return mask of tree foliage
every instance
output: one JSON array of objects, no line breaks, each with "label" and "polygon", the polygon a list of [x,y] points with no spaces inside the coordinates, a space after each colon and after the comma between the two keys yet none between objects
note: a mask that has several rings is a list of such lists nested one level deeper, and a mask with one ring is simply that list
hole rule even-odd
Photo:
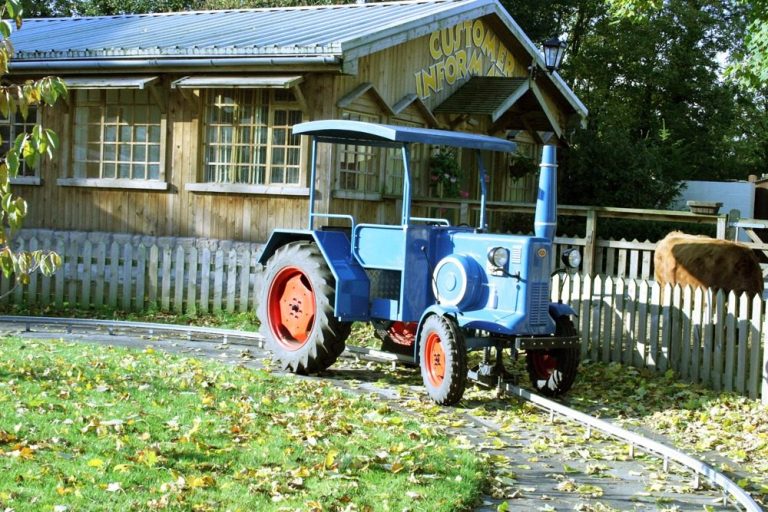
[{"label": "tree foliage", "polygon": [[573,204],[659,208],[667,207],[679,191],[679,181],[685,179],[746,179],[749,173],[760,174],[766,163],[768,134],[764,121],[765,100],[725,76],[722,60],[743,46],[740,35],[747,23],[742,6],[729,1],[643,0],[557,0],[551,9],[536,10],[525,0],[508,0],[504,3],[534,42],[554,36],[567,36],[569,46],[561,73],[590,111],[587,128],[570,133],[570,147],[564,154],[561,195],[564,201]]},{"label": "tree foliage", "polygon": [[[58,138],[54,132],[36,124],[29,133],[21,133],[12,141],[7,141],[10,147],[0,163],[0,269],[5,277],[15,276],[17,284],[28,284],[30,273],[40,270],[45,274],[52,274],[60,264],[60,257],[53,252],[35,251],[14,251],[11,245],[13,234],[20,228],[27,213],[27,202],[11,192],[11,179],[16,177],[22,161],[34,168],[41,157],[51,157],[58,146]],[[0,86],[0,115],[7,119],[14,119],[18,113],[25,119],[31,106],[39,107],[51,106],[66,93],[66,87],[59,78],[46,77],[17,84]],[[7,75],[12,52],[10,37],[13,23],[17,31],[22,25],[23,6],[16,0],[5,0],[0,9],[0,75]]]}]

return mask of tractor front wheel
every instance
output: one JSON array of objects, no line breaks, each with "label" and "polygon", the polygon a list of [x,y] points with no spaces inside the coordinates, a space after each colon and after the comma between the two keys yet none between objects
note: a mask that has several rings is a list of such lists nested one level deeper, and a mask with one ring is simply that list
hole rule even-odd
[{"label": "tractor front wheel", "polygon": [[[526,353],[527,370],[532,384],[536,391],[547,396],[556,396],[564,394],[572,387],[577,374],[580,357],[580,350],[577,346],[573,348],[565,348],[545,350],[531,350]],[[571,320],[566,316],[556,319],[556,336],[576,336],[577,332]]]},{"label": "tractor front wheel", "polygon": [[454,320],[446,316],[433,315],[427,318],[423,325],[419,336],[421,372],[424,384],[431,399],[439,405],[453,405],[461,400],[466,386],[467,372],[467,359],[465,339],[463,333]]},{"label": "tractor front wheel", "polygon": [[261,322],[260,332],[264,335],[268,346],[284,369],[297,373],[312,373],[321,371],[332,365],[345,348],[345,342],[350,333],[350,323],[341,322],[335,317],[333,308],[335,288],[335,280],[323,256],[314,244],[302,241],[287,244],[276,251],[266,265],[260,299],[258,316]]}]

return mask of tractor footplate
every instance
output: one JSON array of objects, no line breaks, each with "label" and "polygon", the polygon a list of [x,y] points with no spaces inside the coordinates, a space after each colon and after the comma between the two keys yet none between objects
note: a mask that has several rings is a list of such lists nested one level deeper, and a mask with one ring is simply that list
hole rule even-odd
[{"label": "tractor footplate", "polygon": [[580,345],[580,336],[561,336],[557,337],[551,336],[542,336],[540,337],[518,337],[515,341],[515,348],[519,350],[568,348],[579,347]]}]

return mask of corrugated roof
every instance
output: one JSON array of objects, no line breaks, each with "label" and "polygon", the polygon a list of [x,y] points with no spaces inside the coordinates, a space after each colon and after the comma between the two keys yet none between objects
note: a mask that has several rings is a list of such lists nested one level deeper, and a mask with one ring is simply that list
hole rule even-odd
[{"label": "corrugated roof", "polygon": [[528,78],[478,77],[472,77],[441,104],[434,109],[434,113],[465,113],[493,115],[506,100],[517,93],[519,89],[527,84]]},{"label": "corrugated roof", "polygon": [[[307,70],[312,62],[321,65],[338,65],[343,62],[345,72],[353,72],[356,59],[460,22],[494,14],[518,40],[543,70],[544,65],[541,53],[497,0],[412,0],[408,1],[321,6],[89,17],[30,19],[24,21],[23,29],[11,35],[15,53],[10,70],[32,72],[92,70],[105,71],[149,68],[154,73],[163,68],[185,69],[194,65],[212,68],[221,64],[240,65],[238,58],[250,65],[304,65]],[[556,72],[547,76],[579,114],[586,117],[587,110]]]},{"label": "corrugated roof", "polygon": [[389,3],[356,4],[291,8],[277,8],[90,17],[35,19],[25,20],[22,30],[12,35],[17,60],[84,58],[238,56],[269,55],[275,56],[338,55],[362,40],[368,40],[371,36],[403,25],[455,14],[457,10],[480,3],[489,4],[488,0],[432,0]]}]

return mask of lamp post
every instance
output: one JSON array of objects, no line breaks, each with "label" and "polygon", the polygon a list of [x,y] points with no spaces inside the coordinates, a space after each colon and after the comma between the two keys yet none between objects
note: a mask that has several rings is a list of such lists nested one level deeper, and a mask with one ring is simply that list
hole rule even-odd
[{"label": "lamp post", "polygon": [[566,45],[565,41],[560,41],[556,36],[543,43],[545,66],[549,72],[557,71],[560,67]]}]

